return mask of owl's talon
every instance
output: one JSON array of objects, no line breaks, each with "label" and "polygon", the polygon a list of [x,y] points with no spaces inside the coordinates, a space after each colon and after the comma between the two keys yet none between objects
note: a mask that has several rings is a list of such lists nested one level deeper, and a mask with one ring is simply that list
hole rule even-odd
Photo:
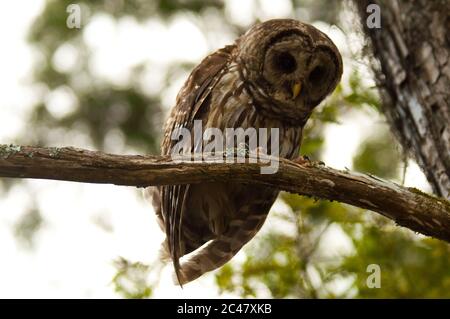
[{"label": "owl's talon", "polygon": [[292,161],[301,165],[312,166],[325,166],[325,163],[322,161],[311,161],[309,157],[305,155],[304,156],[300,156]]},{"label": "owl's talon", "polygon": [[300,165],[311,164],[311,162],[308,156],[304,155],[306,156],[298,156],[297,158],[293,159],[293,162],[300,164]]}]

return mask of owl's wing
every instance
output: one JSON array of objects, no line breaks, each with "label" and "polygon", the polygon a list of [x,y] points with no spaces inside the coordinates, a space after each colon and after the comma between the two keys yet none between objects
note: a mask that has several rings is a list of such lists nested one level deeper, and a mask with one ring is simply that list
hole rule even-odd
[{"label": "owl's wing", "polygon": [[178,94],[175,107],[173,108],[169,118],[166,123],[164,137],[162,145],[162,154],[168,154],[177,141],[171,140],[171,135],[176,127],[184,127],[188,129],[192,128],[194,119],[201,109],[205,108],[205,101],[223,74],[227,70],[226,66],[231,59],[235,45],[229,45],[215,52],[208,56],[193,70],[182,88]]},{"label": "owl's wing", "polygon": [[[235,46],[231,45],[219,50],[205,58],[193,71],[183,87],[177,97],[177,102],[166,124],[164,137],[162,145],[162,154],[169,154],[177,141],[171,139],[172,132],[178,128],[183,127],[192,132],[193,128],[194,119],[198,118],[201,113],[208,111],[210,101],[209,97],[213,89],[227,69],[227,66],[232,57],[232,53]],[[182,245],[180,238],[181,224],[189,191],[189,185],[161,186],[161,200],[162,216],[165,228],[167,239],[168,249],[174,264],[175,272],[178,278],[180,266],[179,259],[182,255]],[[192,146],[191,151],[196,152]]]}]

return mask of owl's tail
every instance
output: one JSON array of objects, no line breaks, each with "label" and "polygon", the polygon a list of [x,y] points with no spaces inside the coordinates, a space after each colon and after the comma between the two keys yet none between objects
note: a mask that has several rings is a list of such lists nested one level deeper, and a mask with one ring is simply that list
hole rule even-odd
[{"label": "owl's tail", "polygon": [[187,283],[196,279],[205,273],[216,269],[220,267],[230,260],[245,244],[255,236],[265,221],[267,214],[246,214],[243,218],[235,219],[230,222],[228,230],[223,234],[216,238],[206,243],[191,253],[182,258],[178,278],[174,272],[173,279],[175,284],[182,285]]}]

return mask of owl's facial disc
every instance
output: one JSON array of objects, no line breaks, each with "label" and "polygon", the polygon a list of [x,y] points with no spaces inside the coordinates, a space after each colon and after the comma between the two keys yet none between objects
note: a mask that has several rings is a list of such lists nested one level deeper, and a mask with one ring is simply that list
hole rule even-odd
[{"label": "owl's facial disc", "polygon": [[323,33],[314,27],[296,20],[288,19],[274,19],[254,26],[237,41],[237,60],[243,67],[243,74],[253,97],[258,104],[260,108],[274,116],[281,116],[285,119],[290,119],[294,122],[304,122],[309,116],[314,108],[329,94],[334,90],[342,75],[342,60],[338,50],[330,39]]},{"label": "owl's facial disc", "polygon": [[311,60],[308,69],[308,75],[306,80],[308,87],[308,97],[311,107],[315,107],[329,94],[334,90],[336,83],[336,79],[338,76],[338,72],[334,54],[327,49],[319,47],[313,58]]},{"label": "owl's facial disc", "polygon": [[302,52],[300,49],[301,44],[297,41],[294,42],[287,39],[271,46],[267,51],[264,62],[263,71],[263,76],[268,83],[267,92],[275,101],[293,103],[301,94],[302,90],[304,87],[304,76],[302,71],[305,67],[305,62],[310,55],[306,51]]},{"label": "owl's facial disc", "polygon": [[[290,74],[296,72],[298,66],[296,58],[292,54],[287,51],[275,51],[269,61],[271,64],[270,68],[276,73],[280,73],[280,76],[285,76]],[[286,88],[291,95],[290,97],[293,101],[300,93],[302,88],[302,84],[301,79],[296,80],[289,81]],[[282,95],[281,98],[286,98],[284,90],[281,90],[274,95],[278,94],[277,93]]]},{"label": "owl's facial disc", "polygon": [[303,111],[310,111],[334,89],[334,84],[337,74],[333,53],[322,47],[313,47],[299,35],[294,35],[280,40],[269,47],[265,56],[263,68],[263,76],[267,83],[266,93],[273,99],[282,105],[293,107]]}]

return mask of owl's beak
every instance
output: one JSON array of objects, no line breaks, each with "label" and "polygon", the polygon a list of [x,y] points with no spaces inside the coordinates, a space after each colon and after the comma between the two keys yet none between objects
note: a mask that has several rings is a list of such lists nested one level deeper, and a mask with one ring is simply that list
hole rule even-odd
[{"label": "owl's beak", "polygon": [[302,88],[302,83],[300,82],[295,82],[292,86],[291,91],[292,89],[292,97],[293,101],[300,93]]}]

